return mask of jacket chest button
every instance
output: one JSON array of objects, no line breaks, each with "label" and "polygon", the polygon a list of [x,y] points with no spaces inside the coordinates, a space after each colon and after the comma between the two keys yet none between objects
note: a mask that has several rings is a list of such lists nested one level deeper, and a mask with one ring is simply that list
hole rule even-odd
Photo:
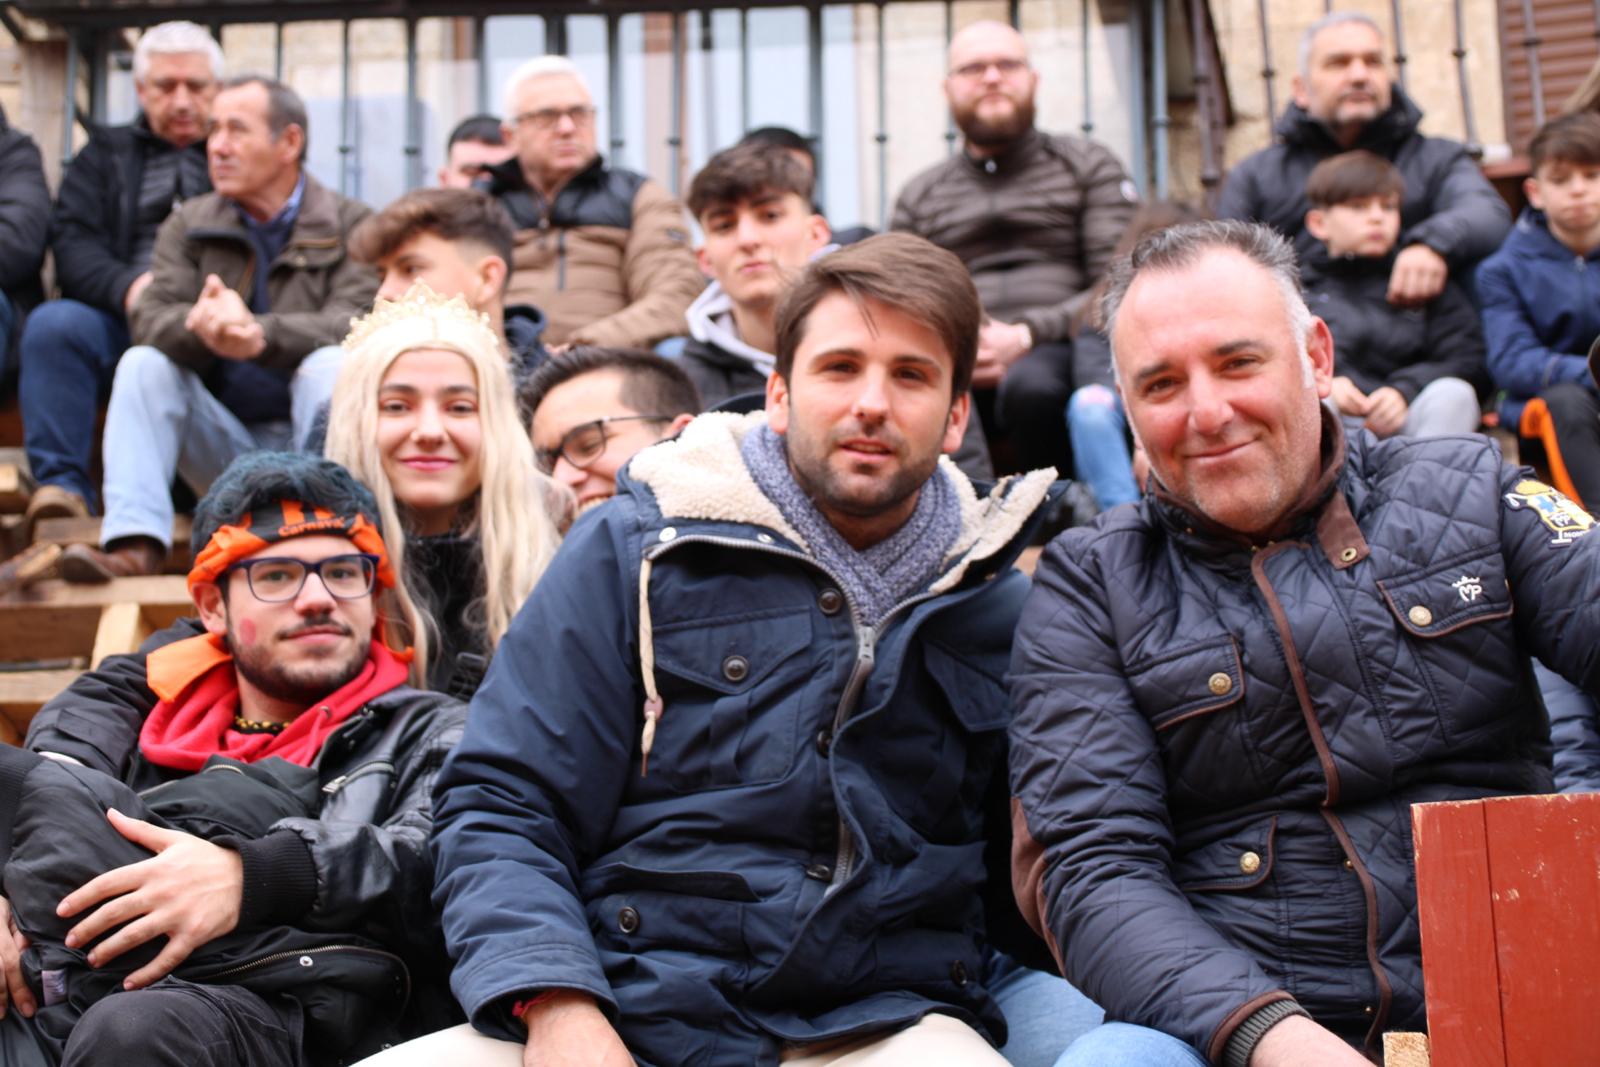
[{"label": "jacket chest button", "polygon": [[1354,864],[1352,860],[1347,858],[1342,861],[1342,868],[1348,871],[1354,871]]},{"label": "jacket chest button", "polygon": [[1358,550],[1353,547],[1346,547],[1340,552],[1339,557],[1342,562],[1349,563],[1354,561],[1359,554]]},{"label": "jacket chest button", "polygon": [[1215,672],[1208,680],[1208,687],[1212,693],[1219,696],[1227,694],[1233,687],[1233,681],[1230,675],[1224,672]]},{"label": "jacket chest button", "polygon": [[1255,874],[1261,868],[1261,858],[1256,852],[1247,851],[1240,856],[1239,867],[1242,873],[1249,875]]},{"label": "jacket chest button", "polygon": [[969,982],[969,976],[967,968],[963,961],[957,960],[952,963],[949,971],[952,982],[959,987],[963,987]]},{"label": "jacket chest button", "polygon": [[830,588],[821,592],[818,598],[818,605],[823,614],[830,616],[837,614],[843,606],[843,598],[840,592]]},{"label": "jacket chest button", "polygon": [[625,906],[618,912],[617,923],[618,929],[625,934],[632,934],[638,930],[640,923],[640,917],[636,909],[630,906]]},{"label": "jacket chest button", "polygon": [[722,671],[726,679],[735,683],[743,681],[749,674],[749,663],[744,657],[737,655],[731,655],[722,662]]},{"label": "jacket chest button", "polygon": [[1426,627],[1433,622],[1433,614],[1430,609],[1422,605],[1417,605],[1408,610],[1408,618],[1415,626]]}]

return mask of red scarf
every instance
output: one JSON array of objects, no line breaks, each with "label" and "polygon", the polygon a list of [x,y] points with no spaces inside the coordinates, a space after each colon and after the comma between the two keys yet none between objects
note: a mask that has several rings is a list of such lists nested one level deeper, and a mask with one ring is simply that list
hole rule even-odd
[{"label": "red scarf", "polygon": [[151,688],[162,698],[144,722],[140,737],[140,750],[151,763],[183,771],[197,772],[210,756],[220,754],[248,763],[275,755],[301,766],[310,766],[333,731],[367,702],[407,681],[407,664],[376,639],[372,642],[370,656],[354,679],[292,720],[280,734],[242,733],[233,728],[239,700],[238,682],[231,657],[217,637],[208,634],[174,643],[152,652],[147,661]]}]

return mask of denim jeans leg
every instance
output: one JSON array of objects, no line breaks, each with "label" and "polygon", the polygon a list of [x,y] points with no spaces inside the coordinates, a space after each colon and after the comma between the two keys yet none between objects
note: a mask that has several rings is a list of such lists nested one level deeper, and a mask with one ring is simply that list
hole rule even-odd
[{"label": "denim jeans leg", "polygon": [[1194,1048],[1171,1036],[1158,1030],[1116,1022],[1111,1022],[1095,1028],[1076,1040],[1056,1062],[1055,1067],[1209,1067],[1208,1060]]},{"label": "denim jeans leg", "polygon": [[330,403],[333,390],[345,358],[345,351],[339,345],[330,345],[313,350],[299,365],[290,382],[292,438],[286,447],[297,450],[305,448],[318,421],[319,414],[325,411]]},{"label": "denim jeans leg", "polygon": [[1131,457],[1126,440],[1126,421],[1119,398],[1108,386],[1096,384],[1082,387],[1073,392],[1066,410],[1076,478],[1090,487],[1102,511],[1121,504],[1139,500],[1140,494],[1133,477]]},{"label": "denim jeans leg", "polygon": [[991,948],[986,951],[984,984],[998,1004],[1007,1021],[1008,1040],[999,1053],[1014,1067],[1051,1067],[1066,1048],[1082,1035],[1098,1026],[1104,1017],[1101,1009],[1061,977],[1024,966],[1002,952]]},{"label": "denim jeans leg", "polygon": [[80,495],[93,506],[97,499],[90,476],[94,426],[99,400],[109,388],[116,363],[129,344],[126,319],[77,301],[56,299],[33,310],[25,324],[19,345],[19,405],[24,425],[24,442],[33,476],[40,485],[55,484]]},{"label": "denim jeans leg", "polygon": [[114,377],[103,446],[106,508],[101,533],[103,545],[128,536],[150,537],[170,548],[173,516],[169,485],[177,472],[201,492],[235,457],[257,446],[246,426],[205,388],[197,374],[171,361],[157,349],[137,345],[123,355]]}]

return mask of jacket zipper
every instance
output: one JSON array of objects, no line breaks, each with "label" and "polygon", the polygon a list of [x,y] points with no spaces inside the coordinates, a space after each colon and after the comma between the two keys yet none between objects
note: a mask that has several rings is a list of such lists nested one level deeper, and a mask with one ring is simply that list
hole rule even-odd
[{"label": "jacket zipper", "polygon": [[374,760],[366,763],[348,773],[340,775],[330,780],[321,787],[321,792],[326,795],[332,795],[338,792],[351,781],[381,771],[394,771],[394,764],[389,760]]},{"label": "jacket zipper", "polygon": [[[832,731],[835,738],[853,712],[875,663],[875,641],[886,623],[903,610],[942,594],[925,592],[901,601],[885,613],[877,628],[860,624],[857,607],[846,586],[832,571],[812,557],[794,550],[736,539],[692,534],[652,548],[644,554],[652,563],[675,546],[686,544],[711,544],[723,547],[750,550],[791,559],[822,573],[837,587],[846,604],[857,640],[856,660],[833,717]],[[854,841],[840,809],[836,817],[837,845],[833,870],[825,895],[830,894],[846,881],[853,866],[856,852]]]},{"label": "jacket zipper", "polygon": [[381,949],[355,945],[325,945],[296,950],[279,951],[226,969],[207,978],[206,984],[221,984],[224,979],[229,979],[268,965],[293,958],[307,957],[337,953],[353,953],[381,957],[392,961],[399,970],[403,980],[403,992],[402,1005],[409,1004],[411,993],[411,981],[408,968],[401,957]]}]

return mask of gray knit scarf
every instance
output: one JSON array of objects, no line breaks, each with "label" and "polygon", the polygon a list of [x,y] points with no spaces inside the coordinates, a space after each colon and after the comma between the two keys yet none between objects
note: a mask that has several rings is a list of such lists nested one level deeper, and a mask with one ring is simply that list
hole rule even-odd
[{"label": "gray knit scarf", "polygon": [[912,516],[889,537],[859,552],[846,541],[814,505],[794,477],[788,463],[785,438],[763,425],[746,435],[741,447],[742,458],[759,488],[803,538],[817,562],[838,577],[866,624],[875,626],[901,601],[925,589],[941,572],[943,560],[960,533],[961,522],[960,502],[947,474],[938,468],[923,486]]}]

